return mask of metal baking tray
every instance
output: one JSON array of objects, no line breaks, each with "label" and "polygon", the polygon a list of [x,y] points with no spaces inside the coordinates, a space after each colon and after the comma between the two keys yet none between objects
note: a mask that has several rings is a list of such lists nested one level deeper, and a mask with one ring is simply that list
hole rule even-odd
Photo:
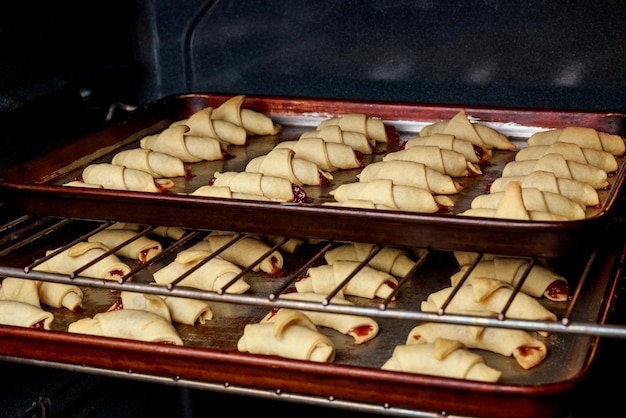
[{"label": "metal baking tray", "polygon": [[[207,183],[215,171],[242,170],[251,157],[268,152],[276,142],[297,139],[303,130],[311,130],[323,119],[353,112],[382,118],[386,124],[395,127],[402,138],[414,136],[427,124],[451,118],[463,108],[472,120],[490,125],[508,136],[521,148],[530,134],[539,130],[577,125],[594,128],[604,132],[622,135],[626,132],[625,116],[621,114],[531,109],[489,108],[398,103],[274,97],[246,97],[243,106],[263,113],[284,126],[283,132],[277,136],[250,138],[246,146],[230,146],[228,151],[234,158],[224,161],[193,164],[194,178],[177,180],[172,193],[148,193],[61,187],[63,183],[73,179],[90,162],[108,162],[113,154],[123,148],[137,147],[140,137],[161,131],[170,124],[208,106],[216,107],[233,95],[199,94],[173,95],[142,107],[103,130],[85,135],[55,149],[46,155],[7,167],[0,171],[0,189],[4,201],[20,213],[53,215],[105,220],[120,220],[177,226],[232,230],[308,238],[343,240],[450,250],[477,251],[498,254],[520,254],[550,258],[583,253],[594,247],[603,236],[615,202],[624,184],[624,164],[617,175],[611,177],[612,188],[602,192],[602,207],[593,211],[583,220],[562,222],[522,221],[455,216],[478,194],[484,193],[489,182],[500,175],[503,165],[514,158],[513,152],[498,151],[478,178],[461,178],[466,188],[457,196],[452,214],[427,214],[320,206],[327,199],[330,188],[304,187],[314,202],[304,204],[246,201],[186,196],[176,193],[190,192]],[[354,169],[333,173],[335,186],[343,182],[356,181]],[[394,145],[379,146],[381,153],[394,150]],[[380,153],[372,158],[383,158]]]}]

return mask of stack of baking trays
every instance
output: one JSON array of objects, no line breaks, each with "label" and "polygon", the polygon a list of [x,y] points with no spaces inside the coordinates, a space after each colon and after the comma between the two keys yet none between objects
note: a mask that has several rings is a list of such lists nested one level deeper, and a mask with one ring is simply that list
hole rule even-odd
[{"label": "stack of baking trays", "polygon": [[[593,363],[599,338],[624,338],[626,328],[606,322],[623,265],[624,240],[612,231],[623,185],[624,115],[583,112],[448,106],[206,94],[171,96],[136,110],[106,128],[72,140],[47,154],[2,169],[3,220],[1,247],[2,300],[30,299],[44,315],[33,317],[35,327],[0,325],[2,359],[228,392],[391,415],[562,416],[571,413],[569,399]],[[172,156],[183,146],[173,170],[144,182],[130,162],[149,151]],[[474,134],[473,154],[456,163],[462,129]],[[573,131],[595,139],[596,145],[579,145],[553,137]],[[198,155],[205,137],[220,137],[214,158]],[[344,142],[319,141],[322,128],[343,132]],[[571,154],[560,153],[553,143],[578,148]],[[206,134],[194,128],[199,120],[215,131]],[[429,152],[422,162],[411,159],[419,148]],[[303,177],[312,160],[314,165],[312,182]],[[426,182],[419,190],[402,182]],[[357,149],[355,138],[366,138],[365,147]],[[418,144],[420,136],[440,141]],[[312,146],[298,148],[308,136]],[[539,171],[545,176],[528,183]],[[225,142],[227,134],[240,142]],[[508,174],[518,177],[503,184]]]}]

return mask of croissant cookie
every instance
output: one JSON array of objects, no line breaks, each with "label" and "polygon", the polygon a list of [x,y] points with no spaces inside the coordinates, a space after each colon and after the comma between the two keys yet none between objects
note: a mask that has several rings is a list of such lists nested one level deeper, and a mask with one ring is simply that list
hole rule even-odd
[{"label": "croissant cookie", "polygon": [[350,113],[344,115],[323,120],[317,127],[316,130],[321,130],[334,125],[339,126],[342,131],[358,132],[375,142],[386,143],[392,140],[387,133],[387,132],[383,119],[371,117],[361,113]]},{"label": "croissant cookie", "polygon": [[0,288],[0,300],[12,300],[27,303],[37,307],[44,305],[56,308],[60,308],[64,307],[73,312],[78,312],[82,310],[83,292],[78,286],[69,284],[49,282],[19,278],[14,278],[8,277],[3,279]]},{"label": "croissant cookie", "polygon": [[154,178],[161,178],[182,177],[187,174],[183,161],[176,157],[163,153],[140,148],[135,148],[121,151],[115,154],[111,161],[111,164],[139,170],[149,173]]},{"label": "croissant cookie", "polygon": [[598,131],[592,128],[580,127],[575,126],[538,132],[535,133],[528,138],[528,146],[545,145],[550,145],[558,141],[577,144],[582,148],[601,150],[608,152],[615,156],[622,156],[626,151],[626,144],[623,137]]},{"label": "croissant cookie", "polygon": [[466,160],[475,164],[480,164],[490,159],[492,155],[492,149],[484,149],[465,139],[457,138],[453,134],[436,133],[426,136],[420,136],[409,138],[404,145],[404,149],[410,148],[414,146],[436,146],[440,148],[452,150],[462,154],[466,159]]},{"label": "croissant cookie", "polygon": [[275,148],[267,154],[252,159],[246,166],[245,172],[257,172],[266,175],[283,178],[299,186],[306,185],[323,186],[328,185],[333,178],[330,173],[322,171],[315,163],[305,159],[297,158],[295,153],[292,149],[286,148]]},{"label": "croissant cookie", "polygon": [[176,157],[186,163],[192,163],[204,161],[216,161],[224,159],[227,144],[226,144],[215,138],[192,135],[188,135],[189,127],[185,125],[178,125],[164,129],[161,133],[147,136],[140,139],[140,146],[141,148],[163,153]]},{"label": "croissant cookie", "polygon": [[[123,166],[106,163],[97,163],[86,166],[81,174],[82,180],[85,184],[98,185],[106,189],[136,191],[151,192],[156,193],[171,189],[175,184],[169,179],[156,179],[148,172]],[[72,182],[65,185],[76,185]]]},{"label": "croissant cookie", "polygon": [[417,162],[452,177],[462,177],[483,174],[479,166],[467,160],[464,155],[456,151],[445,149],[430,145],[417,145],[407,149],[391,152],[387,154],[383,157],[383,161],[387,161],[400,160]]},{"label": "croissant cookie", "polygon": [[[415,263],[404,250],[388,246],[384,246],[378,252],[367,264],[376,269],[393,275],[396,277],[403,277],[409,273],[415,264]],[[324,256],[327,263],[332,264],[340,260],[349,261],[362,261],[369,257],[376,248],[376,244],[360,243],[347,243],[326,252]]]},{"label": "croissant cookie", "polygon": [[245,99],[245,95],[236,95],[224,102],[211,113],[211,118],[215,120],[224,120],[240,127],[244,128],[248,135],[276,135],[282,131],[282,126],[273,122],[271,118],[259,112],[249,109],[243,107],[243,103]]},{"label": "croissant cookie", "polygon": [[211,187],[229,187],[231,194],[241,194],[245,196],[253,197],[257,196],[261,199],[267,198],[268,200],[282,202],[291,202],[295,200],[294,190],[290,181],[284,178],[253,172],[242,172],[229,171],[225,172],[215,172]]},{"label": "croissant cookie", "polygon": [[50,330],[54,319],[54,314],[39,307],[23,302],[11,300],[0,300],[0,324],[5,325],[29,328],[34,328]]},{"label": "croissant cookie", "polygon": [[[184,228],[167,226],[156,226],[148,232],[149,235],[153,235],[157,237],[165,238],[169,239],[178,240],[184,236],[186,232]],[[122,229],[134,231],[139,231],[148,226],[137,223],[123,222],[114,222],[106,229]]]},{"label": "croissant cookie", "polygon": [[286,148],[291,149],[295,152],[295,157],[304,159],[313,162],[322,170],[330,172],[342,169],[348,169],[359,168],[364,165],[361,156],[353,149],[349,146],[345,144],[324,141],[322,138],[314,137],[310,137],[291,141],[286,141],[278,143],[274,148]]},{"label": "croissant cookie", "polygon": [[145,235],[140,235],[135,231],[123,229],[106,229],[91,235],[88,239],[89,242],[99,242],[112,249],[122,245],[115,253],[117,256],[138,260],[145,264],[150,259],[162,252],[162,247],[161,243]]},{"label": "croissant cookie", "polygon": [[530,146],[520,150],[516,155],[515,161],[537,160],[547,154],[560,154],[568,161],[574,161],[583,164],[588,164],[598,168],[608,173],[612,173],[618,170],[619,166],[618,162],[615,156],[607,151],[588,148],[583,148],[576,144],[572,143],[557,141],[550,145],[540,145]]},{"label": "croissant cookie", "polygon": [[313,137],[322,139],[326,142],[330,142],[339,143],[347,145],[353,149],[367,155],[372,154],[376,144],[376,140],[372,138],[368,138],[366,134],[360,132],[348,131],[342,130],[339,125],[329,125],[319,129],[303,132],[299,138],[300,139]]},{"label": "croissant cookie", "polygon": [[189,127],[188,135],[214,138],[224,143],[236,145],[245,145],[246,143],[248,134],[245,129],[241,126],[226,120],[218,119],[213,119],[213,108],[208,107],[194,113],[187,119],[176,121],[169,126],[185,125]]}]

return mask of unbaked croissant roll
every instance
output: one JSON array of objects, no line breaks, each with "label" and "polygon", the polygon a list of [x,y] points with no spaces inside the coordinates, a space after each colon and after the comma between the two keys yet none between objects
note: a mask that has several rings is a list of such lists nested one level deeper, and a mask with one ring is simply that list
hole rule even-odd
[{"label": "unbaked croissant roll", "polygon": [[149,173],[144,171],[113,164],[105,163],[97,163],[86,166],[81,175],[83,181],[88,184],[100,185],[106,189],[137,191],[150,192],[161,192],[171,189],[175,184],[169,179],[156,179]]},{"label": "unbaked croissant roll", "polygon": [[[241,268],[230,262],[219,257],[214,257],[176,284],[180,286],[185,286],[208,291],[219,291],[238,276],[242,272]],[[185,250],[178,253],[174,261],[168,264],[153,274],[154,279],[157,284],[166,285],[173,282],[193,267],[210,256],[211,252],[199,250]],[[241,276],[230,286],[225,289],[225,293],[242,294],[248,290],[250,286]]]},{"label": "unbaked croissant roll", "polygon": [[[531,269],[521,287],[521,291],[534,297],[545,297],[554,301],[565,301],[569,300],[569,286],[565,278],[546,267],[536,264]],[[500,280],[513,286],[516,286],[527,268],[529,263],[528,259],[516,257],[502,257],[498,256],[488,261],[479,261],[471,271],[468,277],[482,277]],[[471,266],[465,265],[456,273],[451,276],[451,285],[454,286],[458,283]]]},{"label": "unbaked croissant roll", "polygon": [[212,186],[220,187],[221,186],[227,186],[232,193],[237,193],[250,196],[256,196],[265,197],[272,201],[287,202],[292,202],[295,198],[291,182],[286,179],[274,176],[265,175],[261,173],[228,171],[226,172],[215,172]]},{"label": "unbaked croissant roll", "polygon": [[41,307],[41,301],[40,303],[38,282],[39,281],[13,277],[5,277],[0,282],[0,300],[12,300],[30,304],[37,307]]},{"label": "unbaked croissant roll", "polygon": [[188,135],[215,138],[226,143],[236,145],[246,145],[247,133],[243,127],[235,124],[226,120],[212,118],[213,108],[207,107],[194,113],[187,119],[176,121],[169,126],[185,125],[189,127]]},{"label": "unbaked croissant roll", "polygon": [[367,137],[364,133],[351,131],[345,131],[341,129],[339,125],[328,125],[323,128],[302,133],[298,139],[314,137],[322,138],[325,142],[333,142],[345,144],[358,151],[366,155],[372,154],[376,143],[374,139]]},{"label": "unbaked croissant roll", "polygon": [[[73,312],[78,312],[83,309],[83,292],[78,286],[71,284],[58,283],[18,278],[6,277],[2,282],[0,288],[0,300],[13,300],[31,304],[38,307],[45,305],[56,308],[66,308]],[[39,267],[34,270],[41,270]]]},{"label": "unbaked croissant roll", "polygon": [[184,125],[169,127],[158,134],[151,135],[141,138],[140,143],[141,148],[163,153],[176,157],[185,162],[191,163],[203,161],[215,161],[224,159],[226,144],[215,138],[202,136],[188,135],[189,126]]},{"label": "unbaked croissant roll", "polygon": [[[367,264],[376,269],[393,275],[396,277],[404,277],[414,267],[415,263],[408,255],[405,250],[388,246],[384,246],[380,250]],[[364,261],[375,249],[376,245],[367,243],[350,243],[343,244],[329,251],[324,254],[325,259],[328,264],[334,264],[337,260],[356,261]]]},{"label": "unbaked croissant roll", "polygon": [[532,172],[527,175],[500,177],[496,178],[489,187],[490,193],[503,192],[511,182],[515,181],[520,182],[521,188],[533,188],[562,195],[585,206],[598,206],[601,204],[598,192],[594,187],[587,183],[567,178],[559,178],[552,172],[538,170]]},{"label": "unbaked croissant roll", "polygon": [[[586,214],[584,206],[560,194],[544,191],[534,188],[521,188],[521,192],[523,204],[527,211],[545,212],[564,217],[569,220],[576,220],[585,219]],[[506,191],[501,192],[494,192],[477,195],[471,202],[471,209],[490,209],[494,210],[498,208],[502,199],[504,198]]]},{"label": "unbaked croissant roll", "polygon": [[410,373],[415,373],[486,382],[496,382],[500,379],[501,371],[488,366],[480,355],[470,351],[457,341],[440,338],[431,343],[400,345],[395,347],[391,357],[383,365],[380,369]]},{"label": "unbaked croissant roll", "polygon": [[121,151],[114,155],[110,164],[119,165],[147,172],[154,178],[184,177],[187,173],[183,161],[174,156],[163,153],[141,148],[136,148]]},{"label": "unbaked croissant roll", "polygon": [[458,138],[451,134],[437,133],[431,134],[433,135],[412,137],[407,140],[405,144],[405,149],[415,146],[424,146],[422,145],[436,146],[440,148],[452,150],[463,154],[466,160],[476,164],[480,164],[490,159],[492,155],[492,150],[482,148],[466,139]]},{"label": "unbaked croissant roll", "polygon": [[105,229],[88,237],[88,242],[99,242],[111,249],[115,248],[124,243],[129,242],[114,252],[117,256],[138,260],[144,263],[162,252],[162,247],[161,243],[145,235],[139,236],[136,231],[124,229]]},{"label": "unbaked croissant roll", "polygon": [[339,126],[342,131],[358,132],[363,134],[368,138],[376,142],[385,143],[390,141],[383,119],[371,117],[361,113],[350,113],[344,115],[323,120],[318,125],[316,129],[321,130],[329,126],[335,125]]},{"label": "unbaked croissant roll", "polygon": [[514,150],[516,147],[505,135],[486,125],[479,123],[472,123],[464,110],[460,110],[454,117],[449,120],[439,122],[426,126],[420,130],[420,136],[428,136],[437,133],[451,134],[458,138],[467,140],[480,147],[486,149],[491,149]]},{"label": "unbaked croissant roll", "polygon": [[380,161],[369,164],[357,175],[360,182],[367,182],[376,179],[382,178],[391,179],[393,184],[416,187],[428,190],[435,194],[455,194],[461,191],[464,187],[450,176],[419,162],[400,160],[392,160],[390,161]]},{"label": "unbaked croissant roll", "polygon": [[[323,294],[327,294],[331,292],[347,278],[351,274],[358,269],[360,262],[354,261],[337,260],[333,265],[322,265],[309,268],[305,276],[297,280],[295,285],[298,292],[313,292]],[[378,270],[366,265],[357,272],[340,290],[342,294],[357,296],[372,299],[389,297],[393,291],[398,285],[398,280],[391,274]]]},{"label": "unbaked croissant roll", "polygon": [[50,330],[54,319],[54,314],[41,308],[28,303],[12,300],[0,300],[0,324],[5,325]]},{"label": "unbaked croissant roll", "polygon": [[232,97],[213,110],[211,118],[218,120],[224,120],[244,128],[248,135],[276,135],[282,131],[282,126],[273,122],[271,118],[259,112],[249,109],[243,107],[243,103],[245,99],[245,95],[238,95]]},{"label": "unbaked croissant roll", "polygon": [[155,313],[170,322],[173,320],[169,308],[161,296],[144,293],[125,291],[121,291],[120,295],[116,301],[107,311],[112,311],[122,309],[128,309],[143,310]]},{"label": "unbaked croissant roll", "polygon": [[174,322],[189,325],[204,324],[213,319],[213,312],[209,303],[203,300],[180,297],[168,296],[164,296],[163,298],[171,314],[172,320]]},{"label": "unbaked croissant roll", "polygon": [[[179,240],[184,236],[186,232],[184,228],[179,227],[167,226],[157,226],[151,230],[148,234],[163,238],[167,238],[175,240]],[[106,229],[123,229],[135,231],[139,231],[148,226],[139,223],[121,222],[114,222]]]},{"label": "unbaked croissant roll", "polygon": [[479,174],[483,174],[479,166],[467,160],[464,155],[458,152],[429,145],[418,145],[407,149],[391,152],[387,154],[383,157],[383,161],[403,160],[421,163],[451,177],[461,177]]},{"label": "unbaked croissant roll", "polygon": [[511,329],[491,327],[481,327],[457,324],[437,323],[427,323],[414,327],[409,333],[406,344],[420,344],[433,343],[438,339],[445,339],[458,341],[468,348],[486,350],[509,357],[513,356],[523,369],[529,369],[539,364],[546,358],[548,350],[544,342],[536,338],[530,333],[521,329]]},{"label": "unbaked croissant roll", "polygon": [[328,192],[336,201],[341,202],[353,200],[369,201],[376,205],[381,205],[386,208],[393,210],[424,213],[435,213],[440,211],[440,206],[448,207],[453,205],[452,201],[444,195],[434,195],[428,190],[415,187],[399,185],[394,185],[391,179],[376,179],[366,182],[345,183]]},{"label": "unbaked croissant roll", "polygon": [[[372,339],[378,334],[379,328],[378,323],[373,319],[366,316],[315,311],[301,310],[299,311],[307,316],[315,326],[327,327],[354,338],[354,343],[358,345],[366,342]],[[283,299],[302,300],[306,301],[321,302],[325,300],[326,296],[321,294],[310,292],[295,292],[282,294],[279,298]],[[262,319],[261,323],[269,322],[273,322],[277,313],[282,308],[273,310]],[[331,303],[347,305],[353,305],[353,303],[341,297],[336,296],[331,299]]]},{"label": "unbaked croissant roll", "polygon": [[120,309],[96,314],[93,318],[83,318],[69,324],[68,328],[68,332],[99,336],[129,339],[134,340],[177,345],[183,345],[183,341],[170,321],[155,313],[144,310],[132,309]]},{"label": "unbaked croissant roll", "polygon": [[280,309],[272,322],[248,324],[244,327],[244,331],[237,345],[238,351],[266,355],[273,355],[293,359],[329,363],[333,361],[335,356],[335,347],[330,339],[318,331],[316,327],[307,316],[298,311],[286,309]]},{"label": "unbaked croissant roll", "polygon": [[330,173],[322,171],[314,162],[300,158],[296,158],[295,153],[292,149],[284,148],[274,148],[268,154],[253,158],[246,166],[245,172],[255,172],[276,177],[283,178],[299,186],[306,185],[310,185],[319,186],[328,185],[333,178]]},{"label": "unbaked croissant roll", "polygon": [[622,156],[626,151],[625,139],[619,136],[598,131],[592,128],[582,127],[567,127],[563,128],[555,129],[535,133],[528,138],[528,146],[545,145],[549,145],[558,141],[572,143],[576,144],[583,148],[603,150],[617,156]]},{"label": "unbaked croissant roll", "polygon": [[574,161],[568,161],[560,154],[551,153],[553,154],[547,154],[536,160],[516,161],[512,161],[504,166],[502,172],[502,177],[515,176],[522,176],[527,175],[535,171],[545,171],[554,173],[559,178],[567,178],[587,183],[596,189],[603,189],[609,186],[607,173],[603,170],[592,165],[581,163]]},{"label": "unbaked croissant roll", "polygon": [[245,193],[234,192],[227,186],[223,186],[205,185],[201,186],[188,195],[195,196],[200,196],[217,198],[232,199],[252,200],[265,201],[270,201],[270,198],[261,195]]},{"label": "unbaked croissant roll", "polygon": [[278,143],[274,148],[288,148],[294,150],[296,158],[301,158],[313,162],[322,170],[331,172],[342,169],[350,169],[362,167],[363,163],[354,149],[347,145],[333,142],[325,142],[322,138],[314,137],[310,137],[291,141],[286,141]]},{"label": "unbaked croissant roll", "polygon": [[515,161],[537,160],[547,154],[554,153],[562,155],[568,161],[575,161],[582,164],[589,164],[603,170],[608,173],[612,173],[618,170],[619,166],[618,162],[615,156],[607,151],[589,148],[583,148],[576,144],[572,143],[558,141],[548,145],[540,145],[530,146],[522,149],[516,154]]}]

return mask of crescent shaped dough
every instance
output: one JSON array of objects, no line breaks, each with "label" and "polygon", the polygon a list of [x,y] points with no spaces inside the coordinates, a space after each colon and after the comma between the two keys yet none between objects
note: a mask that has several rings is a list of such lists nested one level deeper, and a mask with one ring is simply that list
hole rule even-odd
[{"label": "crescent shaped dough", "polygon": [[214,175],[215,180],[211,186],[218,187],[224,186],[228,187],[233,194],[241,194],[245,196],[260,196],[261,199],[266,198],[272,201],[287,202],[294,201],[295,198],[291,182],[283,178],[273,176],[265,175],[261,173],[228,171],[226,172],[215,172]]},{"label": "crescent shaped dough", "polygon": [[245,129],[248,135],[276,135],[282,131],[282,126],[279,124],[274,124],[271,118],[259,112],[250,109],[242,108],[245,99],[245,95],[238,95],[232,97],[223,103],[217,108],[213,110],[211,117],[213,119],[227,121]]},{"label": "crescent shaped dough", "polygon": [[[405,251],[401,249],[387,246],[383,246],[380,250],[367,264],[376,269],[393,275],[396,277],[403,277],[408,274],[415,264]],[[364,261],[374,250],[377,245],[366,243],[347,243],[339,246],[329,251],[324,254],[325,259],[328,264],[334,264],[337,260],[354,261]]]},{"label": "crescent shaped dough", "polygon": [[[101,243],[87,242],[80,242],[56,255],[40,264],[34,269],[62,274],[71,274],[93,260],[98,258],[110,250]],[[124,263],[114,254],[109,254],[104,258],[81,272],[81,276],[89,277],[108,280],[116,280],[130,273],[131,267]],[[54,251],[48,251],[48,255]]]},{"label": "crescent shaped dough", "polygon": [[30,304],[37,307],[41,307],[38,284],[36,280],[32,280],[20,278],[6,277],[0,281],[0,300],[12,300]]},{"label": "crescent shaped dough", "polygon": [[344,115],[323,120],[317,127],[316,130],[321,130],[329,126],[335,125],[339,126],[342,131],[359,132],[375,142],[387,143],[389,140],[383,119],[371,117],[361,113],[350,113]]},{"label": "crescent shaped dough", "polygon": [[416,187],[428,190],[435,194],[458,194],[464,187],[460,183],[455,181],[448,175],[434,169],[422,163],[412,161],[396,160],[390,161],[380,161],[367,165],[357,176],[359,181],[366,182],[381,178],[391,179],[393,184]]},{"label": "crescent shaped dough", "polygon": [[224,159],[225,149],[225,144],[215,138],[191,135],[187,134],[189,127],[185,125],[176,125],[178,126],[169,127],[158,134],[146,136],[140,139],[140,146],[141,148],[163,153],[176,157],[185,162],[193,163],[203,161],[215,161]]},{"label": "crescent shaped dough", "polygon": [[[352,261],[338,260],[333,265],[324,265],[312,267],[308,269],[306,276],[296,281],[295,285],[298,292],[312,292],[322,294],[327,294],[331,292],[359,267],[360,262]],[[387,298],[398,285],[397,279],[392,275],[366,265],[355,274],[341,290],[342,294],[357,296],[370,299],[379,298]]]},{"label": "crescent shaped dough", "polygon": [[301,158],[296,158],[294,150],[287,148],[273,148],[268,154],[253,158],[246,166],[245,171],[250,172],[255,172],[267,175],[283,178],[299,186],[306,185],[311,185],[320,186],[333,179],[332,174],[321,171],[315,163]]},{"label": "crescent shaped dough", "polygon": [[[564,217],[570,220],[576,220],[585,219],[586,214],[584,206],[562,195],[555,193],[543,191],[535,188],[521,188],[521,184],[520,187],[523,204],[527,211],[532,211],[547,212]],[[471,209],[497,209],[505,195],[506,191],[501,192],[495,192],[478,195],[471,201]]]},{"label": "crescent shaped dough", "polygon": [[172,324],[167,320],[161,316],[155,313],[143,310],[131,309],[121,309],[119,310],[109,311],[96,314],[93,318],[83,318],[69,324],[68,328],[68,332],[99,336],[120,338],[159,343],[178,345],[185,345]]},{"label": "crescent shaped dough", "polygon": [[122,291],[117,302],[108,309],[108,311],[123,309],[145,310],[156,314],[171,322],[172,318],[169,307],[161,296],[127,291]]},{"label": "crescent shaped dough", "polygon": [[[185,286],[210,291],[218,291],[241,273],[242,270],[234,264],[219,257],[214,257],[186,277],[177,284],[180,286]],[[153,276],[156,283],[164,285],[169,284],[176,280],[194,266],[208,257],[211,253],[207,251],[195,250],[185,250],[177,254],[175,260],[154,273]],[[242,278],[239,279],[224,291],[227,293],[240,294],[246,292],[251,286]]]},{"label": "crescent shaped dough", "polygon": [[41,303],[55,308],[59,308],[63,307],[73,312],[77,312],[82,309],[83,297],[83,292],[78,286],[69,284],[48,282],[42,281],[38,283],[39,289],[39,298]]},{"label": "crescent shaped dough", "polygon": [[237,347],[239,351],[265,355],[273,355],[293,359],[329,363],[333,361],[335,356],[335,349],[331,340],[317,330],[314,324],[303,313],[282,308],[276,315],[274,322],[247,324],[241,337],[238,342]]},{"label": "crescent shaped dough", "polygon": [[391,357],[383,365],[380,369],[410,373],[414,373],[488,382],[497,382],[501,375],[500,371],[486,365],[483,358],[478,354],[470,351],[459,342],[440,338],[431,343],[420,344],[400,345],[395,347]]},{"label": "crescent shaped dough", "polygon": [[244,128],[235,124],[225,120],[212,118],[213,108],[208,107],[194,113],[187,119],[174,122],[169,126],[185,125],[189,127],[188,135],[215,138],[226,143],[236,145],[246,145],[247,133]]},{"label": "crescent shaped dough", "polygon": [[[341,314],[326,312],[300,310],[300,312],[307,316],[314,325],[330,328],[354,338],[354,343],[358,345],[366,342],[372,339],[378,334],[379,328],[378,323],[371,318],[365,316],[346,314]],[[321,303],[325,299],[325,295],[309,292],[296,292],[280,295],[281,298],[286,299],[312,301]],[[261,323],[270,322],[274,322],[276,314],[283,308],[281,308],[270,311],[261,321]],[[353,303],[340,297],[335,297],[331,299],[331,303],[353,305]]]},{"label": "crescent shaped dough", "polygon": [[163,153],[140,148],[135,148],[121,151],[114,155],[110,163],[147,172],[154,178],[182,177],[186,175],[186,171],[182,160],[176,157]]},{"label": "crescent shaped dough", "polygon": [[394,185],[391,179],[376,179],[366,182],[344,183],[328,193],[337,201],[342,202],[354,200],[365,201],[370,201],[378,207],[379,204],[384,208],[388,208],[401,211],[425,213],[437,213],[440,209],[439,205],[446,206],[452,206],[453,203],[442,196],[433,196],[429,190],[408,186],[398,185]]},{"label": "crescent shaped dough", "polygon": [[[184,228],[168,226],[157,226],[149,232],[149,235],[157,236],[163,238],[167,238],[175,240],[179,240],[184,236],[186,232]],[[139,223],[119,222],[114,222],[106,229],[123,229],[135,231],[139,231],[148,226]]]},{"label": "crescent shaped dough", "polygon": [[317,130],[303,132],[298,139],[314,137],[322,138],[326,142],[334,142],[348,145],[353,149],[366,155],[373,154],[373,151],[376,144],[375,140],[367,137],[364,133],[351,131],[345,131],[341,129],[339,125],[330,125]]},{"label": "crescent shaped dough", "polygon": [[121,229],[105,229],[89,237],[87,242],[100,242],[105,246],[112,249],[130,240],[130,242],[117,250],[115,254],[119,256],[138,260],[144,263],[162,252],[162,247],[161,243],[144,235],[138,236],[136,231]]},{"label": "crescent shaped dough", "polygon": [[[245,235],[227,248],[218,254],[220,257],[242,267],[249,267],[271,250],[272,247],[255,236],[249,235]],[[215,252],[229,243],[235,237],[235,233],[222,231],[214,231],[202,240],[188,249],[207,251],[211,253]],[[279,251],[275,250],[262,259],[260,263],[255,264],[252,270],[256,272],[262,271],[273,276],[281,276],[284,260],[282,255]]]},{"label": "crescent shaped dough", "polygon": [[491,184],[489,189],[491,193],[500,192],[504,191],[512,181],[520,182],[522,188],[533,188],[562,195],[585,206],[597,206],[601,204],[597,190],[587,183],[567,178],[559,178],[552,172],[538,170],[532,172],[527,175],[500,177],[495,179]]},{"label": "crescent shaped dough", "polygon": [[189,325],[204,324],[208,321],[213,319],[213,312],[209,304],[205,300],[192,299],[180,297],[167,296],[163,298],[172,316],[172,321]]},{"label": "crescent shaped dough", "polygon": [[477,327],[456,324],[434,323],[426,323],[415,327],[409,333],[406,344],[422,344],[433,343],[438,339],[446,339],[458,341],[468,348],[487,350],[509,357],[513,356],[523,369],[529,369],[541,363],[547,355],[547,347],[544,343],[525,330],[488,327]]},{"label": "crescent shaped dough", "polygon": [[313,162],[322,170],[330,172],[342,169],[349,169],[358,168],[363,165],[359,159],[356,151],[346,144],[331,142],[325,142],[322,138],[316,137],[309,137],[291,141],[286,141],[278,143],[274,148],[285,148],[292,149],[295,153],[295,157],[307,160]]},{"label": "crescent shaped dough", "polygon": [[[480,261],[471,271],[468,277],[482,277],[500,280],[515,287],[524,273],[529,263],[528,259],[513,257],[500,257],[498,256],[489,261]],[[560,290],[568,291],[567,281],[564,277],[543,266],[535,264],[530,270],[520,290],[529,295],[535,297],[546,297],[551,300],[560,301],[567,301],[569,298],[569,293],[554,293],[555,282],[561,282]],[[451,285],[454,286],[459,282],[470,266],[466,265],[461,267],[460,271],[451,276]]]},{"label": "crescent shaped dough", "polygon": [[29,328],[39,328],[47,330],[51,329],[52,322],[54,321],[54,315],[50,312],[46,311],[39,307],[23,302],[11,300],[0,300],[0,324],[5,325]]},{"label": "crescent shaped dough", "polygon": [[403,160],[421,163],[444,174],[454,177],[461,177],[478,174],[483,174],[479,166],[467,160],[463,154],[452,150],[442,149],[436,146],[428,145],[418,145],[410,148],[398,151],[390,152],[383,157],[383,161]]},{"label": "crescent shaped dough", "polygon": [[492,149],[513,150],[517,147],[507,137],[494,129],[479,123],[472,123],[467,116],[465,110],[460,110],[454,117],[449,120],[439,122],[426,126],[420,130],[419,136],[428,136],[437,133],[451,134],[458,138],[467,140],[480,147],[486,149]]},{"label": "crescent shaped dough", "polygon": [[592,128],[580,127],[568,127],[564,128],[554,129],[535,133],[528,138],[528,146],[545,145],[549,145],[558,141],[572,143],[576,144],[583,148],[602,150],[610,153],[616,156],[622,156],[626,151],[626,144],[623,137],[598,131]]},{"label": "crescent shaped dough", "polygon": [[601,169],[607,173],[611,173],[617,171],[619,167],[618,161],[614,155],[606,151],[588,148],[583,148],[576,144],[572,143],[557,141],[550,145],[542,145],[530,146],[522,149],[516,154],[515,161],[537,160],[546,154],[554,153],[562,155],[568,161],[574,161],[583,164],[589,164]]},{"label": "crescent shaped dough", "polygon": [[607,173],[603,170],[588,164],[579,163],[574,161],[568,161],[560,154],[551,153],[547,154],[536,160],[517,161],[513,161],[505,165],[502,171],[502,177],[515,176],[522,176],[527,175],[535,171],[545,171],[554,173],[559,178],[567,178],[587,183],[596,189],[603,189],[609,186]]},{"label": "crescent shaped dough", "polygon": [[89,164],[82,172],[82,177],[85,183],[100,185],[104,188],[108,189],[150,192],[159,192],[173,187],[173,181],[166,179],[156,179],[150,174],[144,171],[113,164],[105,163]]},{"label": "crescent shaped dough", "polygon": [[440,148],[452,150],[463,154],[467,161],[477,164],[483,163],[491,158],[492,154],[491,149],[485,149],[465,139],[457,138],[453,134],[436,133],[426,136],[420,136],[409,138],[404,145],[405,149],[415,146],[422,146],[426,145],[431,146],[436,146]]}]

